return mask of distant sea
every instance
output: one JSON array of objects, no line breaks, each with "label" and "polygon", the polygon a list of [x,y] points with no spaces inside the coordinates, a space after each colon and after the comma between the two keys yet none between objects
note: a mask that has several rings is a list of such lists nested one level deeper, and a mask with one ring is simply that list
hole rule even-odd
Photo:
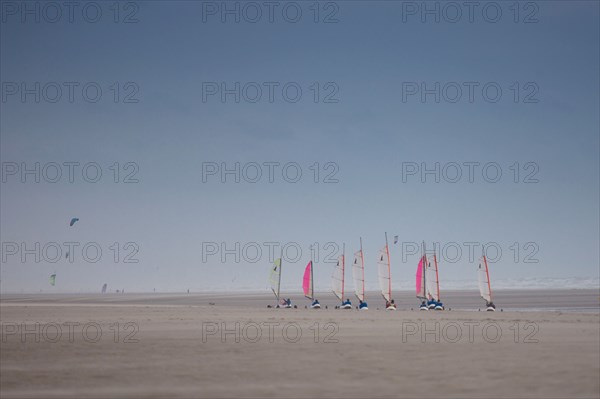
[{"label": "distant sea", "polygon": [[[528,278],[499,279],[491,281],[493,291],[502,290],[568,289],[593,289],[600,290],[600,278],[596,277],[543,278]],[[267,285],[262,286],[258,284],[245,284],[241,281],[236,284],[232,283],[197,285],[192,282],[189,286],[181,287],[164,287],[156,286],[156,292],[183,293],[188,289],[192,292],[239,293],[269,293],[271,288]],[[40,291],[22,290],[11,287],[2,287],[1,293],[6,294],[29,293],[89,293],[100,292],[100,284],[97,290],[75,289],[64,289],[60,287],[46,287]],[[477,280],[444,280],[439,283],[441,291],[464,290],[478,290]],[[414,281],[405,280],[399,283],[393,283],[392,291],[414,291]],[[282,282],[281,291],[288,293],[302,293],[299,283],[288,283]],[[153,289],[141,286],[125,286],[127,293],[151,293]],[[314,285],[317,292],[330,291],[329,281]],[[378,282],[367,281],[365,285],[366,291],[379,291]],[[347,279],[346,286],[347,293],[353,290],[352,281]],[[116,288],[109,285],[108,292],[114,293]]]},{"label": "distant sea", "polygon": [[[497,279],[492,282],[492,287],[494,290],[515,289],[596,289],[600,290],[600,278],[596,277],[543,278],[528,278]],[[478,282],[474,279],[472,280],[444,280],[440,282],[440,290],[478,290]],[[238,287],[232,286],[227,288],[220,288],[214,287],[212,291],[247,292],[256,292],[261,290],[254,287]],[[411,291],[415,289],[413,281],[405,281],[397,284],[392,283],[392,291]],[[282,282],[281,290],[288,292],[302,292],[298,284],[286,284]],[[376,282],[365,282],[365,289],[368,291],[378,291],[379,287]],[[324,291],[329,288],[326,284],[322,285],[315,285],[315,289],[319,291]],[[352,281],[347,281],[346,286],[346,290],[352,290]],[[265,286],[264,290],[269,291],[269,287]]]}]

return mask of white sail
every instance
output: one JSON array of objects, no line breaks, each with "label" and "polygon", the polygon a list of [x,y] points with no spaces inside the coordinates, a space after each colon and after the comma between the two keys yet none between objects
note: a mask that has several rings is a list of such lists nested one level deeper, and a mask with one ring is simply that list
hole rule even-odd
[{"label": "white sail", "polygon": [[391,284],[390,261],[389,256],[388,249],[387,245],[379,251],[377,263],[378,265],[378,273],[381,292],[386,301],[391,301]]},{"label": "white sail", "polygon": [[281,258],[277,258],[271,268],[270,277],[269,279],[272,290],[278,300],[279,300],[280,288],[281,261]]},{"label": "white sail", "polygon": [[483,299],[485,299],[488,303],[491,302],[491,291],[489,279],[489,274],[487,266],[487,261],[484,256],[480,260],[478,271],[478,281],[480,293]]},{"label": "white sail", "polygon": [[440,298],[439,297],[437,276],[437,272],[435,264],[432,257],[428,259],[428,265],[426,269],[426,279],[427,297],[431,298],[437,302]]},{"label": "white sail", "polygon": [[362,250],[355,252],[352,268],[353,279],[356,297],[361,301],[364,301],[364,259],[363,255]]},{"label": "white sail", "polygon": [[344,255],[340,255],[332,276],[332,290],[335,295],[341,300],[343,300],[344,290]]}]

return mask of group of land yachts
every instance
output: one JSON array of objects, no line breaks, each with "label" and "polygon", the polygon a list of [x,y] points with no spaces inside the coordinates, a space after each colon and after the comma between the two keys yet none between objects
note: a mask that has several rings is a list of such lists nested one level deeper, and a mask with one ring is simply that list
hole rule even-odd
[{"label": "group of land yachts", "polygon": [[[438,263],[435,250],[427,252],[423,242],[420,258],[416,269],[415,282],[416,297],[420,300],[419,310],[436,310],[440,311],[445,309],[440,297]],[[384,300],[386,310],[396,310],[396,304],[392,296],[391,273],[391,266],[388,242],[386,233],[385,246],[379,251],[377,260],[379,285]],[[368,310],[368,305],[365,299],[364,258],[361,238],[360,248],[354,255],[352,266],[352,274],[354,285],[354,291],[359,303],[355,308],[361,310]],[[345,278],[345,247],[337,261],[332,277],[332,291],[342,303],[335,309],[352,309],[353,305],[348,297],[344,301]],[[495,311],[495,306],[492,300],[488,263],[485,253],[482,253],[477,270],[480,295],[485,301],[486,311]],[[270,278],[271,288],[277,300],[276,308],[293,308],[291,300],[280,296],[282,262],[282,257],[276,259],[271,269]],[[303,277],[302,286],[305,297],[311,300],[310,309],[320,309],[321,305],[314,295],[313,274],[313,263],[312,258],[307,265]]]}]

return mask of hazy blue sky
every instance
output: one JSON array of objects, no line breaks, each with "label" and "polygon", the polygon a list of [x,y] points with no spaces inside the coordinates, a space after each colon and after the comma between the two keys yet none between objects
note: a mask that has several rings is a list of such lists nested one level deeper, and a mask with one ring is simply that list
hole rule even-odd
[{"label": "hazy blue sky", "polygon": [[[303,250],[300,260],[284,263],[283,284],[299,288],[310,244],[319,244],[321,257],[330,251],[327,242],[346,243],[347,265],[363,236],[368,285],[376,285],[376,253],[389,233],[394,287],[412,283],[418,255],[402,255],[415,242],[439,243],[448,250],[440,265],[441,281],[475,279],[475,266],[464,242],[495,243],[503,254],[492,266],[492,279],[599,277],[599,36],[599,7],[596,1],[480,2],[469,21],[468,9],[462,5],[460,18],[445,3],[427,2],[441,11],[439,24],[433,14],[422,14],[422,2],[359,1],[275,3],[272,23],[264,3],[227,2],[227,7],[240,9],[240,22],[231,14],[221,14],[224,2],[121,2],[117,16],[112,2],[80,3],[71,20],[63,5],[60,21],[52,22],[57,12],[41,3],[1,1],[1,158],[4,175],[1,187],[2,291],[98,291],[103,283],[130,290],[266,289],[269,259],[265,242],[296,242]],[[231,174],[223,184],[220,174],[202,177],[207,161],[230,167],[256,162],[263,167],[258,183],[245,182],[256,174],[251,163],[237,184]],[[233,255],[205,255],[207,241],[234,248],[236,242],[249,250],[237,264]],[[440,183],[431,175],[402,175],[408,161],[431,168],[440,163]],[[315,273],[317,290],[329,289],[333,264],[319,261]],[[48,250],[36,264],[34,255],[13,254],[12,242],[32,249],[37,241]],[[81,174],[82,165],[95,161],[103,175],[98,183],[85,182]],[[281,165],[294,162],[302,168],[302,178],[295,184],[283,179]],[[103,250],[97,263],[82,259],[81,247],[92,241]],[[497,183],[487,181],[482,175],[483,164],[499,165],[503,174]],[[40,183],[32,175],[11,175],[13,166],[32,168],[40,162]],[[240,82],[239,103],[231,93],[221,99],[220,84],[232,89]],[[64,257],[65,241],[81,243],[68,260]],[[62,258],[54,264],[50,242],[61,243]],[[129,242],[136,243],[138,263],[126,263],[123,258],[133,250]],[[431,93],[421,99],[421,84],[431,91],[439,83],[439,103]],[[52,162],[62,165],[62,176],[56,184],[47,181],[55,175]],[[264,162],[280,162],[271,183]],[[246,243],[261,243],[263,254],[255,263],[253,250]],[[71,184],[65,162],[79,162]],[[468,162],[478,162],[472,183],[468,179]],[[456,169],[451,162],[461,164],[462,178],[452,184]],[[453,243],[461,244],[462,256],[454,260]],[[48,275],[57,271],[57,286],[49,286]],[[68,222],[74,215],[82,220],[70,229]],[[122,182],[130,171],[138,183]],[[262,97],[253,103],[257,86],[262,87]],[[292,102],[297,86],[303,91],[297,102]],[[119,163],[118,184],[114,180],[114,163]],[[317,183],[313,182],[315,162],[320,170]],[[39,102],[35,102],[35,82],[39,82]],[[115,241],[121,249],[117,261],[114,256]],[[329,172],[338,182],[324,183]],[[256,6],[263,14],[254,24]],[[97,86],[103,96],[93,103]],[[493,168],[485,176],[489,181],[496,175]],[[303,13],[297,22],[292,22],[298,9]],[[97,22],[91,23],[98,9],[102,13]],[[453,103],[459,86],[463,96]],[[273,89],[273,102],[269,101],[269,84]],[[503,95],[493,102],[498,87]],[[520,172],[515,183],[515,161]],[[468,86],[475,88],[470,102]],[[401,243],[391,246],[395,234]],[[296,176],[292,167],[285,178]]]}]

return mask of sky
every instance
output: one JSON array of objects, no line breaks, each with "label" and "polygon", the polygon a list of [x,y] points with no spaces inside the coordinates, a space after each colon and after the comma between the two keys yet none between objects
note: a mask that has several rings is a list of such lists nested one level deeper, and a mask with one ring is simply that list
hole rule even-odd
[{"label": "sky", "polygon": [[[329,291],[335,261],[345,248],[348,290],[352,288],[350,265],[362,237],[368,287],[377,288],[376,256],[388,237],[394,288],[411,288],[422,242],[439,257],[441,282],[466,281],[475,284],[477,261],[485,246],[493,281],[549,279],[592,279],[598,287],[600,230],[599,3],[591,1],[482,2],[470,9],[462,3],[382,1],[212,2],[190,1],[80,2],[72,9],[60,3],[1,1],[0,76],[1,83],[0,150],[2,173],[0,208],[2,251],[0,285],[2,292],[97,292],[105,282],[111,291],[213,291],[268,290],[269,265],[285,247],[282,287],[299,291],[305,265],[314,256],[316,290]],[[55,287],[48,282],[52,273],[57,275]],[[70,228],[72,217],[81,219]]]}]

